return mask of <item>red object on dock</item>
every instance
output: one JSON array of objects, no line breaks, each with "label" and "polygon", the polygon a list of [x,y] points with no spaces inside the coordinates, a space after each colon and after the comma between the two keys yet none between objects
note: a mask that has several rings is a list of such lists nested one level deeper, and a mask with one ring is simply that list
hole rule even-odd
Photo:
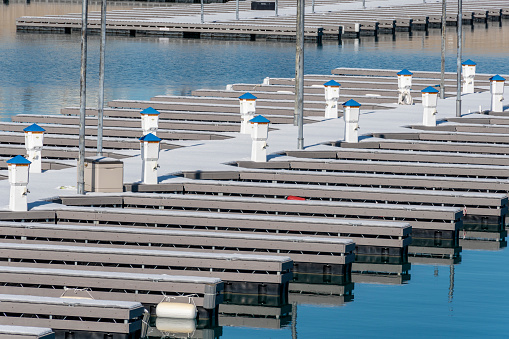
[{"label": "red object on dock", "polygon": [[289,196],[285,199],[288,200],[298,200],[305,201],[306,199],[301,197],[295,196]]}]

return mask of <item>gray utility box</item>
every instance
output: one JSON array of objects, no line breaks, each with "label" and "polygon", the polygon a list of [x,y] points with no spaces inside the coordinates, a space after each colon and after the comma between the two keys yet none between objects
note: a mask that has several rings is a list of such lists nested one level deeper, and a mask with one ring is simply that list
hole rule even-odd
[{"label": "gray utility box", "polygon": [[92,192],[103,192],[108,193],[119,192],[123,192],[123,163],[121,160],[99,156],[86,158],[84,160],[84,167],[85,165],[84,173],[85,191]]}]

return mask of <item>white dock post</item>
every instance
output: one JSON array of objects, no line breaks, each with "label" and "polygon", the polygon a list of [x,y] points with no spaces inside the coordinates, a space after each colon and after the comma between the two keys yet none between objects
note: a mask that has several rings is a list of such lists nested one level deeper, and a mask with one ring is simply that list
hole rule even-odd
[{"label": "white dock post", "polygon": [[42,161],[41,156],[45,129],[42,128],[35,123],[24,129],[23,129],[25,136],[25,146],[27,153],[27,159],[31,162],[30,169],[30,173],[42,173]]},{"label": "white dock post", "polygon": [[270,121],[264,117],[259,115],[249,121],[252,127],[251,137],[252,139],[252,147],[251,160],[255,162],[267,162],[267,154],[266,147],[267,149],[268,130]]},{"label": "white dock post", "polygon": [[474,81],[476,70],[476,63],[469,59],[462,63],[462,68],[463,82],[462,93],[466,94],[473,93],[474,93]]},{"label": "white dock post", "polygon": [[351,99],[343,104],[344,108],[345,132],[344,141],[348,143],[358,143],[358,133],[359,125],[358,125],[360,113],[360,108],[361,104]]},{"label": "white dock post", "polygon": [[143,135],[147,135],[147,134],[151,133],[154,135],[158,134],[157,133],[158,125],[158,119],[160,112],[151,107],[149,107],[140,112],[141,116],[142,126]]},{"label": "white dock post", "polygon": [[8,167],[8,173],[10,188],[10,192],[9,209],[12,211],[27,211],[27,194],[28,192],[27,187],[29,180],[29,169],[31,162],[20,155],[18,155],[7,161]]},{"label": "white dock post", "polygon": [[248,121],[254,118],[256,110],[256,101],[257,97],[248,92],[239,97],[241,119],[241,123],[240,134],[251,134],[250,127]]},{"label": "white dock post", "polygon": [[327,119],[338,118],[338,104],[340,93],[340,84],[334,80],[330,80],[324,84],[325,92],[325,102],[326,100],[325,117]]},{"label": "white dock post", "polygon": [[423,115],[423,126],[436,126],[437,103],[439,91],[433,87],[429,86],[421,91],[422,95]]},{"label": "white dock post", "polygon": [[412,84],[412,75],[414,74],[406,69],[404,69],[397,73],[398,79],[398,92],[399,90],[398,103],[400,105],[413,105],[413,100],[410,93],[411,88]]},{"label": "white dock post", "polygon": [[490,80],[491,102],[491,112],[503,112],[503,95],[504,91],[505,79],[499,75],[495,75],[488,80]]},{"label": "white dock post", "polygon": [[161,139],[151,133],[139,138],[140,142],[142,165],[142,182],[145,184],[157,184],[158,182],[157,170],[159,166],[157,164],[159,156],[159,146]]}]

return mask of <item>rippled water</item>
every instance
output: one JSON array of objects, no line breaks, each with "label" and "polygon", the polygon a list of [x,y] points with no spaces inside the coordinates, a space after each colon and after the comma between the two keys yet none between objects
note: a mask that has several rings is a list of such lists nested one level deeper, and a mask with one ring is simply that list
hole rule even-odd
[{"label": "rippled water", "polygon": [[[499,251],[481,251],[463,250],[461,263],[453,266],[412,265],[410,281],[403,285],[355,284],[354,301],[340,307],[297,306],[297,337],[304,338],[375,337],[379,338],[410,337],[426,338],[433,337],[497,338],[507,337],[508,326],[506,322],[509,315],[507,284],[509,280],[508,251],[504,249]],[[189,94],[191,90],[201,88],[223,88],[226,84],[235,82],[260,83],[264,77],[293,77],[295,47],[292,43],[231,42],[170,39],[107,37],[106,99],[145,99],[162,94]],[[8,120],[10,116],[21,113],[38,114],[57,113],[62,107],[79,105],[79,82],[80,48],[78,35],[15,34],[13,18],[28,13],[35,14],[31,6],[12,4],[0,7],[0,120]],[[440,40],[438,30],[431,30],[429,35],[401,33],[394,41],[391,37],[382,37],[377,41],[367,38],[359,42],[327,43],[322,46],[306,44],[305,65],[306,73],[328,73],[335,67],[405,68],[437,71],[440,67]],[[509,20],[504,27],[476,25],[474,30],[465,30],[464,56],[478,62],[478,72],[509,74]],[[291,338],[291,331],[289,327],[278,330],[223,327],[223,338]],[[88,105],[96,105],[98,74],[98,38],[91,36],[89,45]],[[38,4],[37,13],[78,12],[80,5],[62,5],[56,8],[53,4]],[[448,32],[448,49],[447,70],[452,71],[456,68],[454,30]]]}]

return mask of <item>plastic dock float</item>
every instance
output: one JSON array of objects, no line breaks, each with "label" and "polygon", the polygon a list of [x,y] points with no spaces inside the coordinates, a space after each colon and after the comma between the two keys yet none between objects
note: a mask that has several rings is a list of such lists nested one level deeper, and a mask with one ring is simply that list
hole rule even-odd
[{"label": "plastic dock float", "polygon": [[0,339],[55,339],[55,334],[52,329],[39,327],[18,326],[0,325]]},{"label": "plastic dock float", "polygon": [[120,248],[169,249],[173,251],[189,251],[217,253],[264,254],[291,257],[294,262],[293,272],[294,278],[299,277],[301,281],[314,282],[312,281],[341,283],[350,278],[351,264],[354,260],[355,243],[351,240],[328,237],[308,237],[273,234],[251,234],[236,232],[212,232],[194,231],[153,228],[147,229],[56,224],[58,225],[32,223],[28,224],[0,222],[2,241],[32,244],[74,244],[82,246],[91,246]]},{"label": "plastic dock float", "polygon": [[0,294],[0,325],[24,326],[28,320],[31,326],[42,327],[49,327],[55,330],[80,331],[124,334],[126,339],[140,338],[144,308],[139,302],[112,301],[98,300],[44,297],[21,295]]},{"label": "plastic dock float", "polygon": [[223,282],[217,278],[197,277],[160,274],[149,274],[110,272],[108,267],[103,267],[103,271],[95,271],[85,270],[80,266],[69,266],[64,269],[58,269],[38,267],[16,267],[12,261],[8,266],[0,266],[0,294],[20,294],[47,297],[54,297],[79,298],[101,300],[113,300],[139,302],[145,305],[156,305],[168,297],[174,302],[189,303],[188,297],[184,295],[192,295],[193,302],[197,307],[201,318],[214,316],[218,306],[223,300]]}]

